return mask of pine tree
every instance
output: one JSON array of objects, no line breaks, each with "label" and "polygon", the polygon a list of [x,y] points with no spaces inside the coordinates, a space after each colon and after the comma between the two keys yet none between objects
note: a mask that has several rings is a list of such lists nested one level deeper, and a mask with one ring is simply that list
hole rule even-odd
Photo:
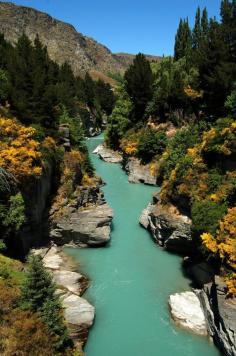
[{"label": "pine tree", "polygon": [[68,335],[68,331],[65,325],[62,313],[62,308],[58,296],[55,295],[56,288],[51,275],[46,270],[40,256],[30,256],[28,259],[28,267],[26,273],[26,278],[22,286],[21,293],[22,291],[21,304],[24,309],[34,312],[38,312],[49,329],[56,338],[54,346],[56,351],[62,351],[69,347],[72,347],[73,344]]},{"label": "pine tree", "polygon": [[115,100],[114,96],[113,91],[109,83],[106,83],[99,79],[96,83],[95,87],[96,95],[98,101],[102,110],[108,115],[110,115],[111,114],[114,107]]},{"label": "pine tree", "polygon": [[153,82],[153,76],[150,64],[143,54],[139,53],[135,58],[133,62],[125,73],[124,77],[125,79],[125,84],[126,90],[129,95],[134,107],[133,117],[133,121],[137,122],[143,118],[144,114],[148,101],[152,98],[153,90],[152,86]]},{"label": "pine tree", "polygon": [[195,23],[193,31],[193,49],[195,50],[199,49],[201,38],[202,33],[201,30],[201,12],[200,7],[198,7],[195,18]]},{"label": "pine tree", "polygon": [[93,107],[94,106],[95,96],[95,92],[94,83],[92,79],[89,74],[90,73],[86,73],[84,81],[84,86],[85,100],[86,102],[89,107]]},{"label": "pine tree", "polygon": [[206,7],[203,10],[201,20],[201,29],[202,35],[203,37],[207,37],[209,29],[209,25],[208,14]]},{"label": "pine tree", "polygon": [[49,299],[44,303],[41,311],[42,319],[44,322],[55,336],[55,343],[54,347],[56,351],[62,351],[69,347],[73,347],[73,343],[71,339],[69,337],[68,330],[64,322],[61,305],[59,304],[58,298],[54,298],[50,300]]},{"label": "pine tree", "polygon": [[190,54],[192,46],[192,36],[188,21],[188,19],[184,20],[181,19],[179,25],[175,39],[174,57],[176,61],[184,57],[188,58]]},{"label": "pine tree", "polygon": [[32,311],[36,312],[41,310],[44,304],[48,300],[53,300],[56,288],[54,283],[52,282],[52,278],[50,274],[46,270],[43,265],[41,257],[37,256],[30,256],[28,259],[28,267],[26,273],[26,278],[22,286],[22,303],[23,307]]}]

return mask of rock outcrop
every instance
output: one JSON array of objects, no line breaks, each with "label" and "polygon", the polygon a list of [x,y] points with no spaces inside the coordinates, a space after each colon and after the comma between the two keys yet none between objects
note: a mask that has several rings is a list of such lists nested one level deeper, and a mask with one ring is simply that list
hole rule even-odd
[{"label": "rock outcrop", "polygon": [[106,202],[99,187],[85,188],[81,188],[78,194],[69,202],[66,203],[59,215],[57,211],[51,211],[51,221],[50,236],[54,243],[60,246],[66,244],[73,244],[79,246],[100,246],[106,244],[110,239],[111,223],[113,216],[113,211]]},{"label": "rock outcrop", "polygon": [[177,293],[169,297],[169,305],[171,314],[173,319],[176,323],[182,327],[200,335],[207,335],[207,330],[205,316],[202,309],[199,299],[195,293],[191,291],[181,293]]},{"label": "rock outcrop", "polygon": [[179,213],[175,207],[171,206],[164,206],[159,202],[153,204],[149,204],[147,208],[143,211],[139,221],[142,226],[150,231],[154,239],[158,244],[166,249],[166,250],[182,254],[187,254],[192,251],[193,246],[193,242],[191,230],[191,221],[188,217],[183,215]]},{"label": "rock outcrop", "polygon": [[123,167],[124,169],[127,173],[129,178],[128,178],[130,183],[142,183],[150,185],[156,185],[157,181],[157,173],[153,172],[152,168],[150,164],[146,164],[146,165],[141,164],[140,160],[134,157],[126,158],[125,156],[123,162]]},{"label": "rock outcrop", "polygon": [[216,276],[214,282],[204,285],[204,287],[201,291],[199,295],[204,311],[207,323],[208,331],[215,343],[222,351],[223,355],[228,356],[236,356],[236,298],[230,299],[226,297],[226,287],[224,283],[220,277]]},{"label": "rock outcrop", "polygon": [[33,250],[31,252],[42,257],[44,265],[51,273],[57,286],[56,292],[60,297],[64,311],[64,317],[69,329],[70,335],[77,345],[83,345],[87,339],[89,329],[93,323],[95,315],[95,309],[88,301],[81,297],[88,286],[88,279],[73,269],[75,268],[72,262],[61,249],[53,245],[52,247]]},{"label": "rock outcrop", "polygon": [[[206,334],[206,329],[208,334],[212,337],[215,343],[222,351],[225,356],[236,356],[236,298],[232,299],[227,298],[225,285],[220,277],[215,277],[216,272],[213,267],[206,262],[193,256],[184,259],[184,266],[187,272],[193,279],[201,289],[195,294],[192,292],[186,292],[170,296],[169,304],[172,317],[179,324],[199,334]],[[153,200],[143,212],[140,218],[140,224],[150,231],[155,241],[167,250],[190,256],[195,249],[191,231],[191,220],[186,216],[180,214],[176,207],[170,205],[166,206],[162,205],[158,194],[154,195]],[[199,299],[201,304],[200,308]]]},{"label": "rock outcrop", "polygon": [[108,148],[103,144],[100,144],[93,152],[93,154],[97,154],[100,158],[106,162],[111,163],[121,163],[123,159],[122,155],[118,152]]}]

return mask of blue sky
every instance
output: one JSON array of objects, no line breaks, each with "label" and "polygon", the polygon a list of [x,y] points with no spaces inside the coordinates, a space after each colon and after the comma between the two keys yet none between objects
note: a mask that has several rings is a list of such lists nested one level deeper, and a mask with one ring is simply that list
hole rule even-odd
[{"label": "blue sky", "polygon": [[72,24],[80,32],[95,39],[99,42],[105,45],[114,52],[122,52],[135,53],[142,52],[147,54],[164,55],[168,55],[173,53],[174,39],[180,17],[189,17],[190,23],[193,23],[196,9],[198,5],[202,8],[206,6],[210,16],[214,16],[219,17],[220,0],[115,0],[28,0],[14,0],[15,4],[30,6],[47,13],[56,18]]}]

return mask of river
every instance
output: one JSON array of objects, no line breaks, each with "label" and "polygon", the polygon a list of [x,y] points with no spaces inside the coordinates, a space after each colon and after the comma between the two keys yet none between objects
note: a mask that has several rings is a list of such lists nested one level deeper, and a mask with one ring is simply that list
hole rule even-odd
[{"label": "river", "polygon": [[176,327],[170,319],[167,302],[170,294],[190,289],[190,282],[183,274],[181,267],[181,257],[165,252],[155,245],[151,238],[149,233],[138,224],[139,216],[150,200],[152,194],[158,188],[139,184],[129,184],[127,176],[119,165],[106,163],[100,160],[97,155],[92,155],[92,151],[102,140],[102,136],[87,140],[92,161],[98,173],[106,183],[103,189],[107,200],[114,212],[114,218],[112,228],[112,238],[110,244],[102,248],[75,249],[67,248],[67,252],[79,262],[80,270],[89,276],[92,284],[84,296],[96,307],[96,316],[95,323],[90,332],[85,351],[85,356],[200,356],[214,356],[219,355],[218,351],[207,338],[194,335]]}]

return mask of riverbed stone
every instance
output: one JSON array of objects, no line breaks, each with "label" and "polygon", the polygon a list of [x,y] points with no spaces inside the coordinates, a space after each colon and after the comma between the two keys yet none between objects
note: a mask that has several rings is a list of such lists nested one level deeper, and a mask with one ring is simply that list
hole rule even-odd
[{"label": "riverbed stone", "polygon": [[205,317],[200,303],[199,299],[195,293],[191,291],[181,293],[177,293],[170,296],[169,299],[170,312],[173,319],[176,323],[184,328],[193,332],[200,335],[207,335],[207,329]]},{"label": "riverbed stone", "polygon": [[100,158],[106,162],[111,163],[121,163],[123,159],[121,153],[120,153],[117,151],[115,151],[107,147],[103,144],[101,144],[92,152],[95,154],[97,154]]}]

